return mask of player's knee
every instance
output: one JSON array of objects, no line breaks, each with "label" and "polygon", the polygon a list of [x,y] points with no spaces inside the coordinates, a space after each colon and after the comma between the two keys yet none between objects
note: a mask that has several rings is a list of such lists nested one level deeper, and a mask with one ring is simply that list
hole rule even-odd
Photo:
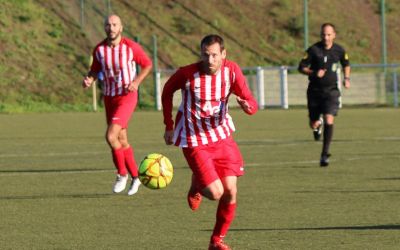
[{"label": "player's knee", "polygon": [[202,194],[206,197],[211,200],[220,200],[224,193],[224,190],[222,186],[221,187],[217,187],[209,190],[203,190]]},{"label": "player's knee", "polygon": [[211,192],[211,196],[208,198],[211,200],[217,200],[221,199],[221,198],[223,195],[223,190],[219,190],[219,189],[217,190],[213,190],[215,191]]},{"label": "player's knee", "polygon": [[111,145],[115,144],[116,141],[118,141],[118,136],[115,134],[108,131],[106,134],[105,138],[107,142]]},{"label": "player's knee", "polygon": [[130,146],[128,142],[129,141],[125,139],[121,139],[120,137],[119,142],[120,142],[122,147],[124,148],[128,148]]},{"label": "player's knee", "polygon": [[237,194],[237,188],[235,187],[229,187],[231,188],[226,188],[224,191],[224,196],[225,196],[229,199],[235,198]]}]

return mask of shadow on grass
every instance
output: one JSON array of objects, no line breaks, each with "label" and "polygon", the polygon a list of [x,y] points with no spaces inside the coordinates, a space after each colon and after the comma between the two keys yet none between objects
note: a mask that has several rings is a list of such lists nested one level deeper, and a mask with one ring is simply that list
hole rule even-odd
[{"label": "shadow on grass", "polygon": [[270,139],[272,140],[267,139],[265,140],[237,140],[237,143],[240,145],[250,145],[248,146],[255,145],[283,145],[302,144],[307,144],[314,143],[314,141],[310,140],[278,140]]},{"label": "shadow on grass", "polygon": [[400,180],[400,177],[385,177],[383,178],[375,178],[372,180]]},{"label": "shadow on grass", "polygon": [[302,191],[294,191],[294,193],[399,193],[400,191],[400,190],[327,190],[309,191],[306,190]]},{"label": "shadow on grass", "polygon": [[47,195],[41,195],[21,196],[0,196],[0,200],[35,200],[56,199],[91,199],[108,198],[113,195],[116,195],[114,194],[109,193],[105,194],[67,194]]},{"label": "shadow on grass", "polygon": [[308,169],[327,169],[325,168],[320,168],[319,165],[315,165],[320,162],[316,161],[315,162],[315,163],[311,165],[312,164],[308,165],[305,165],[291,166],[291,168]]},{"label": "shadow on grass", "polygon": [[[97,168],[99,169],[30,169],[10,170],[0,170],[0,175],[2,174],[6,175],[7,174],[23,174],[48,173],[80,173],[101,172],[109,172],[114,171],[116,170],[114,168],[104,169]],[[184,169],[189,168],[186,166],[174,166],[174,169]]]},{"label": "shadow on grass", "polygon": [[[229,229],[229,231],[239,231],[237,232],[244,231],[315,231],[336,230],[400,230],[400,225],[394,224],[391,224],[387,225],[379,225],[357,226],[347,226],[325,227],[321,227],[299,228],[252,228],[246,229],[236,228]],[[200,230],[203,231],[214,231],[212,230]]]},{"label": "shadow on grass", "polygon": [[59,173],[66,172],[64,173],[73,172],[93,172],[106,171],[110,171],[110,169],[29,169],[27,170],[0,170],[0,173],[56,173],[61,172]]}]

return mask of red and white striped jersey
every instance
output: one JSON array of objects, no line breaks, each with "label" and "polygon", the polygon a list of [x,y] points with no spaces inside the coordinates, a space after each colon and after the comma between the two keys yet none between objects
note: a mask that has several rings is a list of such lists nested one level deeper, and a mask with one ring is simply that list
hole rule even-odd
[{"label": "red and white striped jersey", "polygon": [[[212,75],[208,75],[200,71],[200,62],[180,68],[167,82],[164,87],[162,95],[164,122],[167,131],[174,129],[174,145],[182,147],[190,147],[190,148],[215,142],[228,138],[235,129],[232,119],[228,112],[228,100],[231,93],[236,95],[247,101],[252,108],[251,115],[257,111],[257,103],[248,87],[246,80],[241,70],[237,64],[231,61],[223,60],[220,71]],[[180,88],[182,97],[182,102],[176,115],[175,126],[172,118],[172,110],[173,94]]]},{"label": "red and white striped jersey", "polygon": [[151,61],[139,44],[129,39],[122,37],[120,43],[114,47],[109,46],[106,40],[104,40],[96,46],[93,52],[93,62],[91,66],[91,73],[97,74],[102,71],[104,78],[103,94],[106,96],[118,96],[127,94],[128,90],[125,88],[136,78],[136,66],[137,64],[143,67],[151,66],[152,62]]}]

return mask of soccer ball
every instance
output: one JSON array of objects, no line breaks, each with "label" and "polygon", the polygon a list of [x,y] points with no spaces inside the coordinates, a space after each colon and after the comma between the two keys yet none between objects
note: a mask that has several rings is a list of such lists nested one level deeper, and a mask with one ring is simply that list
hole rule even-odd
[{"label": "soccer ball", "polygon": [[161,154],[155,153],[151,153],[146,156],[141,162],[139,166],[139,179],[143,185],[151,189],[160,189],[164,188],[169,185],[173,177],[173,166],[168,158]]}]

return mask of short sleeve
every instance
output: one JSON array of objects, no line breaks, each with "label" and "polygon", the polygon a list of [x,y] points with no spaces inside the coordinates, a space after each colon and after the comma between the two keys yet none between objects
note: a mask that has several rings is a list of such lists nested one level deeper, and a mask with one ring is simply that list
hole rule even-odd
[{"label": "short sleeve", "polygon": [[342,66],[343,67],[350,66],[349,56],[348,55],[344,49],[342,52],[342,54],[340,60],[340,62]]}]

